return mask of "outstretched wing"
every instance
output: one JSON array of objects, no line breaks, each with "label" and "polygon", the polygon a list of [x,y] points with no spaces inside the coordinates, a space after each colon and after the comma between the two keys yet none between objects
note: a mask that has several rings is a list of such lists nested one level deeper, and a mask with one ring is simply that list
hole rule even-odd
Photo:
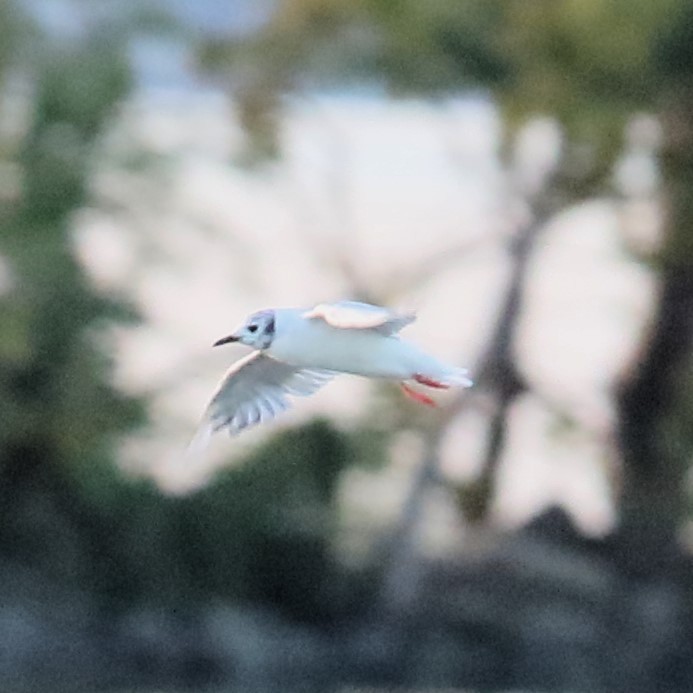
[{"label": "outstretched wing", "polygon": [[290,406],[288,395],[299,396],[311,395],[333,378],[335,373],[331,371],[304,369],[297,368],[271,358],[258,350],[239,360],[229,369],[208,406],[196,438],[208,438],[210,434],[226,428],[232,436],[246,428],[271,420]]},{"label": "outstretched wing", "polygon": [[332,304],[319,304],[304,314],[304,318],[315,319],[321,319],[331,326],[339,329],[374,330],[388,336],[396,333],[416,319],[414,312],[396,312],[380,306],[354,301],[343,301]]}]

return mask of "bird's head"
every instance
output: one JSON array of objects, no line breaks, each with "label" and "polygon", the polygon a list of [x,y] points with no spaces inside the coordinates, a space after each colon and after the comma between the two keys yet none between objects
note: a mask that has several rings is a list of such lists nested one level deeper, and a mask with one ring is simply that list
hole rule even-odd
[{"label": "bird's head", "polygon": [[264,310],[253,314],[233,333],[216,341],[213,346],[217,346],[229,343],[238,342],[257,349],[266,349],[271,345],[275,332],[275,313],[271,310]]}]

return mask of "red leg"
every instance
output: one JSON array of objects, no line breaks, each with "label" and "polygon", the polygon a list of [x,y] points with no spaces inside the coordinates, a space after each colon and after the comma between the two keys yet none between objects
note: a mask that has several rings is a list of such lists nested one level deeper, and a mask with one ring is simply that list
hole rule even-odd
[{"label": "red leg", "polygon": [[449,389],[449,385],[440,382],[423,375],[417,373],[413,375],[413,379],[417,382],[423,385],[434,388],[439,389]]},{"label": "red leg", "polygon": [[406,395],[415,401],[428,406],[435,407],[437,406],[434,400],[428,396],[409,387],[406,383],[402,382],[400,386],[404,393]]}]

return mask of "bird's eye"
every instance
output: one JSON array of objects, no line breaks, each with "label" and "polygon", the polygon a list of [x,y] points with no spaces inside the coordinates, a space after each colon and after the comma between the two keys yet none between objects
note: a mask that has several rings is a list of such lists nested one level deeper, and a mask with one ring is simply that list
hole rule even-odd
[{"label": "bird's eye", "polygon": [[252,324],[248,326],[248,331],[252,333],[256,332],[258,328],[259,327],[255,324]]}]

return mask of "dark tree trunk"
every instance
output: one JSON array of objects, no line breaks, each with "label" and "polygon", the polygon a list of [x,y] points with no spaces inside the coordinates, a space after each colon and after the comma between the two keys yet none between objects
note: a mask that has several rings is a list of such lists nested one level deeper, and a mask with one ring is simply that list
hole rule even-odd
[{"label": "dark tree trunk", "polygon": [[618,422],[617,439],[623,462],[623,481],[620,500],[621,534],[627,550],[625,557],[629,567],[639,572],[658,571],[676,552],[677,529],[684,513],[686,499],[684,479],[693,440],[691,414],[693,399],[690,390],[693,343],[693,171],[693,101],[679,93],[675,107],[668,109],[663,119],[666,139],[661,159],[667,208],[663,246],[659,258],[660,287],[652,325],[637,366],[617,391]]}]

